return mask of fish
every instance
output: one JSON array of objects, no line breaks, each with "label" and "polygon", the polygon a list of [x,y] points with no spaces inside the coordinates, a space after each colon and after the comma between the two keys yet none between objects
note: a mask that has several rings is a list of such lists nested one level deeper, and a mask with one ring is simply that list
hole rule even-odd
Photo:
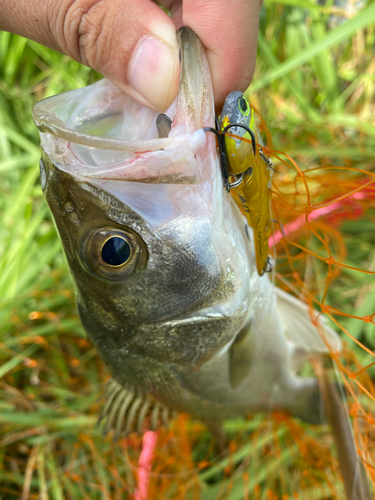
[{"label": "fish", "polygon": [[53,216],[73,279],[78,310],[84,329],[113,376],[105,390],[106,399],[100,417],[105,433],[114,430],[114,435],[157,428],[166,424],[178,412],[187,412],[206,423],[220,439],[219,425],[223,420],[258,412],[285,411],[307,423],[318,424],[325,422],[323,399],[317,378],[299,376],[299,370],[312,354],[323,357],[342,348],[339,337],[317,313],[313,314],[304,303],[275,286],[271,276],[258,274],[253,232],[231,196],[224,188],[215,135],[204,131],[215,126],[214,102],[209,66],[203,45],[193,31],[185,27],[178,32],[181,57],[180,89],[176,100],[162,118],[124,94],[106,79],[91,86],[44,100],[34,107],[33,116],[41,136],[42,159],[40,164],[42,190]]},{"label": "fish", "polygon": [[257,268],[260,275],[272,271],[272,262],[269,253],[269,247],[268,242],[272,232],[271,207],[271,186],[273,170],[271,161],[264,154],[259,146],[261,139],[256,127],[254,112],[244,94],[239,91],[233,91],[226,97],[220,119],[220,130],[225,133],[225,144],[227,159],[228,174],[240,178],[232,185],[237,192],[249,225],[253,230]]}]

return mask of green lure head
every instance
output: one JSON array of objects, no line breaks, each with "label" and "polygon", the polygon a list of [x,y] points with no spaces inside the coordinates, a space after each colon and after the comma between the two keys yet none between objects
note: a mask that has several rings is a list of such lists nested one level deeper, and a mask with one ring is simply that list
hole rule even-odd
[{"label": "green lure head", "polygon": [[[244,128],[234,126],[230,128],[229,133],[248,140],[244,141],[240,139],[226,135],[225,140],[228,165],[228,173],[231,175],[238,175],[249,168],[249,163],[254,157],[250,134]],[[228,125],[237,123],[245,126],[255,131],[255,123],[253,111],[248,101],[242,92],[238,91],[233,91],[226,98],[221,115],[220,126],[222,132]]]},{"label": "green lure head", "polygon": [[[248,101],[242,92],[238,91],[232,91],[227,97],[224,104],[221,115],[221,121],[222,127],[226,126],[230,123],[237,123],[242,124],[250,128],[254,128],[254,120],[253,111]],[[236,135],[240,135],[242,136],[245,131],[239,127],[236,128]]]}]

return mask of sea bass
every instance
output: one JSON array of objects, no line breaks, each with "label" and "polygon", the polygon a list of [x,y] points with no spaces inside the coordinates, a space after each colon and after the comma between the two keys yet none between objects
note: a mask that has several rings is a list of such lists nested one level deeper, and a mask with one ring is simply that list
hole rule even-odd
[{"label": "sea bass", "polygon": [[253,233],[228,192],[224,189],[215,135],[206,131],[215,126],[214,102],[208,62],[201,42],[191,30],[183,27],[178,34],[181,53],[181,77],[178,97],[163,117],[139,104],[105,79],[89,87],[46,99],[34,107],[34,118],[41,135],[42,160],[40,164],[42,189],[55,221],[73,278],[79,312],[84,328],[113,376],[106,390],[107,399],[102,412],[106,430],[114,428],[116,433],[154,428],[166,422],[173,412],[189,412],[213,427],[224,419],[256,412],[283,410],[307,422],[319,423],[324,420],[324,405],[332,425],[343,426],[344,460],[353,498],[357,498],[357,458],[353,440],[340,403],[330,405],[333,386],[329,383],[321,398],[317,379],[298,377],[298,370],[311,353],[322,354],[341,349],[339,337],[320,320],[319,334],[304,303],[274,286],[268,274],[260,275],[257,268]]},{"label": "sea bass", "polygon": [[319,423],[322,419],[318,385],[315,379],[297,377],[296,372],[305,353],[323,353],[340,348],[339,340],[332,330],[325,328],[326,344],[313,325],[304,304],[274,286],[270,278],[257,273],[252,232],[230,196],[223,187],[214,134],[206,133],[201,129],[214,126],[214,103],[208,63],[201,43],[191,30],[183,29],[178,33],[181,52],[181,78],[179,96],[166,114],[172,120],[168,138],[159,139],[156,126],[157,114],[136,103],[107,81],[43,101],[34,108],[34,117],[41,130],[42,152],[41,175],[44,194],[54,217],[74,281],[78,309],[84,328],[113,375],[104,414],[118,430],[157,424],[169,410],[187,412],[204,419],[222,419],[263,411],[284,410],[308,422]]}]

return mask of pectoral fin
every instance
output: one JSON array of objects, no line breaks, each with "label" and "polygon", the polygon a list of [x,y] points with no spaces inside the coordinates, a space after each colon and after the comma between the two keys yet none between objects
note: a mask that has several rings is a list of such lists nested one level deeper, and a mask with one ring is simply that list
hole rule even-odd
[{"label": "pectoral fin", "polygon": [[231,387],[235,388],[245,379],[249,372],[251,364],[252,352],[252,348],[250,340],[251,334],[251,325],[244,328],[239,332],[229,350],[229,376]]},{"label": "pectoral fin", "polygon": [[156,122],[158,133],[158,137],[159,139],[164,138],[168,138],[169,133],[171,129],[172,123],[172,121],[167,115],[163,114],[159,114],[157,118]]}]

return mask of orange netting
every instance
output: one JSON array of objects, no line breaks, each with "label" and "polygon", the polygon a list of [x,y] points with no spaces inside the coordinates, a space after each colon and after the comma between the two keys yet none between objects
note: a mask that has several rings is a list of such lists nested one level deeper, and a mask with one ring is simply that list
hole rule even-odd
[{"label": "orange netting", "polygon": [[[369,311],[366,315],[360,316],[331,305],[327,299],[329,289],[345,268],[356,273],[375,274],[375,269],[362,269],[343,263],[348,256],[345,241],[340,231],[341,221],[361,219],[374,206],[375,192],[375,174],[346,165],[342,166],[324,165],[303,171],[292,158],[280,151],[273,150],[268,132],[263,123],[263,129],[268,137],[268,145],[262,150],[275,161],[272,207],[276,222],[272,239],[277,255],[276,281],[278,285],[306,302],[312,308],[325,314],[341,332],[344,345],[341,353],[331,353],[331,357],[346,389],[357,449],[371,481],[375,486],[375,384],[368,371],[375,363],[375,354],[368,346],[361,342],[340,322],[340,318],[350,318],[367,323],[374,323],[375,312]],[[241,425],[230,442],[230,454],[227,458],[215,457],[214,442],[209,439],[203,456],[194,456],[194,450],[207,433],[202,425],[181,415],[168,431],[159,431],[153,455],[151,471],[147,476],[147,498],[203,498],[207,499],[234,498],[242,499],[343,498],[344,494],[332,438],[325,427],[316,427],[310,433],[308,427],[281,413],[266,417],[251,417]],[[132,437],[133,441],[123,440],[120,444],[129,456],[134,474],[134,484],[142,484],[141,439]],[[353,342],[366,352],[370,361],[363,366],[352,347]],[[137,500],[144,498],[142,492],[135,487]],[[249,473],[250,463],[255,475]]]},{"label": "orange netting", "polygon": [[[375,353],[341,324],[340,318],[350,318],[367,323],[374,323],[375,312],[370,311],[365,315],[360,316],[330,305],[327,299],[328,291],[334,280],[338,278],[343,268],[359,273],[374,275],[375,270],[358,268],[344,263],[348,256],[344,239],[339,228],[342,221],[360,219],[374,206],[375,192],[375,173],[349,166],[324,165],[303,171],[291,157],[280,151],[273,150],[270,137],[263,123],[263,129],[268,137],[268,147],[263,147],[263,151],[276,163],[273,179],[273,191],[272,208],[277,221],[276,230],[271,240],[275,247],[278,260],[276,284],[303,300],[312,308],[325,314],[342,334],[344,345],[341,353],[330,353],[348,396],[348,404],[358,452],[371,480],[375,486],[375,462],[373,458],[375,450],[375,384],[368,371],[375,363]],[[298,490],[307,494],[304,498],[342,498],[343,490],[336,480],[339,476],[337,461],[332,452],[332,439],[327,439],[327,430],[321,432],[325,439],[319,439],[319,431],[309,436],[305,426],[284,415],[273,415],[273,420],[268,418],[260,422],[248,439],[254,449],[261,442],[259,459],[267,471],[267,498],[299,498],[298,494],[288,490],[286,475],[290,474],[286,465],[292,455],[293,476],[299,478]],[[240,491],[242,496],[237,498],[264,498],[264,477],[250,478],[247,469],[246,455],[240,465],[236,462],[236,449],[245,436],[231,440],[232,454],[222,471],[224,479],[208,487],[210,492],[208,498],[226,498],[228,494],[236,498]],[[191,453],[191,447],[197,438],[188,433],[185,420],[179,420],[172,432],[179,441],[183,454],[185,471],[190,470],[174,498],[184,498],[188,490],[197,488],[212,475],[208,472],[198,474],[192,463],[185,460]],[[168,477],[172,478],[169,471],[164,478],[164,488],[160,475],[152,475],[150,485],[151,498],[162,497],[162,492],[168,492]],[[165,446],[166,435],[161,433],[154,457],[154,464],[167,464],[168,460],[160,452]],[[363,365],[351,346],[353,342],[367,353],[370,362]],[[215,462],[206,459],[194,464],[200,469],[204,467],[215,470]],[[179,462],[178,455],[172,453],[174,469]],[[268,441],[271,427],[272,443]],[[272,469],[277,472],[277,477],[272,475]]]},{"label": "orange netting", "polygon": [[[279,264],[277,273],[278,285],[295,294],[311,306],[325,314],[342,334],[344,348],[342,353],[330,353],[340,374],[348,395],[348,403],[353,425],[358,452],[367,470],[369,476],[375,485],[374,437],[375,433],[375,384],[368,370],[375,365],[375,353],[364,343],[359,341],[342,323],[341,318],[350,318],[367,323],[374,323],[375,312],[369,311],[364,315],[353,314],[327,303],[327,294],[333,282],[340,274],[343,268],[366,275],[374,275],[371,265],[366,269],[345,264],[343,259],[347,256],[345,242],[339,230],[340,222],[344,219],[358,219],[374,207],[375,193],[375,173],[348,166],[336,166],[326,165],[303,171],[287,154],[264,147],[265,152],[278,161],[277,170],[273,184],[273,209],[277,219],[284,224],[284,234],[276,243]],[[367,353],[367,362],[363,367],[351,346],[354,343]]]}]

